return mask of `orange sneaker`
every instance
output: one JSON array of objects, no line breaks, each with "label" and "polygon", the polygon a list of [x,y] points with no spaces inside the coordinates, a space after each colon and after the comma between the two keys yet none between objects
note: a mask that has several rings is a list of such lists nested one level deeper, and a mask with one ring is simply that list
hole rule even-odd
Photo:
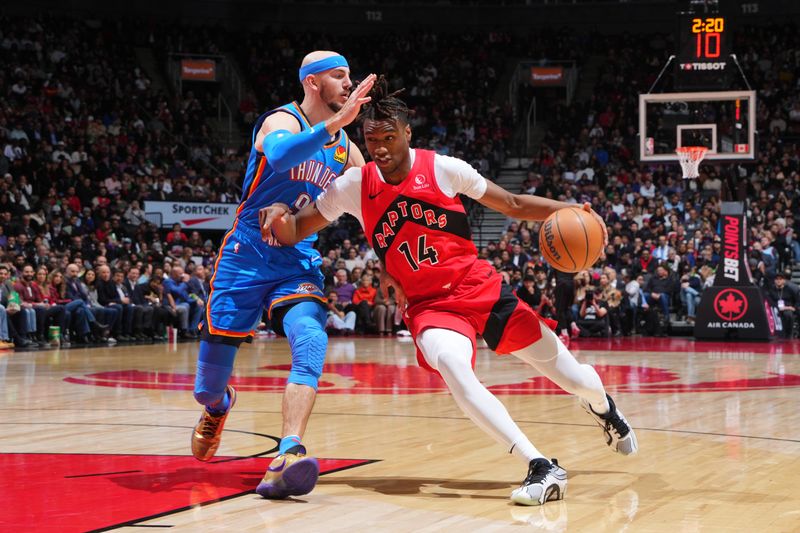
[{"label": "orange sneaker", "polygon": [[236,401],[236,391],[231,385],[227,385],[226,392],[230,399],[229,407],[224,414],[217,416],[212,415],[204,406],[203,412],[198,422],[195,426],[192,434],[191,443],[192,454],[197,460],[204,461],[208,461],[213,458],[221,442],[221,436],[225,421]]},{"label": "orange sneaker", "polygon": [[305,495],[312,491],[315,486],[319,476],[320,467],[317,458],[306,456],[306,448],[302,445],[297,445],[278,456],[271,462],[262,480],[256,488],[256,492],[263,497],[269,499],[284,499],[290,496]]}]

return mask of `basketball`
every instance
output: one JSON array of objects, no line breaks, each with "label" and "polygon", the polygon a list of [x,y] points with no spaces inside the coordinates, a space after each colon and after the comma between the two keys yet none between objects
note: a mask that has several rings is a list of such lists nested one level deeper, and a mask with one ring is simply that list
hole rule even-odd
[{"label": "basketball", "polygon": [[600,256],[604,245],[604,236],[602,227],[592,214],[581,208],[563,208],[552,214],[544,221],[539,234],[539,246],[544,259],[555,268],[563,272],[575,273],[590,268]]}]

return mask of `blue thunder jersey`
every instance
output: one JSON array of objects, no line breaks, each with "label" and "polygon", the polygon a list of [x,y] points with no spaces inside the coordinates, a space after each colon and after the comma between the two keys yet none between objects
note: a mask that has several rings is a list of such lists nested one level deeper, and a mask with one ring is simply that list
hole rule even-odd
[{"label": "blue thunder jersey", "polygon": [[[312,126],[297,102],[293,102],[262,114],[256,122],[252,135],[252,143],[243,188],[243,198],[237,211],[237,223],[259,230],[258,214],[259,209],[278,202],[288,205],[295,213],[316,200],[317,196],[328,186],[333,179],[342,173],[349,157],[350,143],[344,131],[340,130],[334,138],[307,160],[286,172],[280,173],[271,168],[265,156],[255,148],[256,136],[266,118],[274,113],[285,112],[295,117],[303,130]],[[297,244],[296,248],[302,250],[311,249],[318,236],[314,234]]]}]

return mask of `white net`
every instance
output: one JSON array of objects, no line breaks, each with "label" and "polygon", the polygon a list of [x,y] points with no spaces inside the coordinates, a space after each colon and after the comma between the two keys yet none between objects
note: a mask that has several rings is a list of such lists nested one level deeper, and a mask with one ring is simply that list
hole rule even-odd
[{"label": "white net", "polygon": [[683,173],[683,179],[696,179],[699,175],[699,166],[706,154],[709,148],[697,146],[688,146],[686,147],[679,147],[676,150]]}]

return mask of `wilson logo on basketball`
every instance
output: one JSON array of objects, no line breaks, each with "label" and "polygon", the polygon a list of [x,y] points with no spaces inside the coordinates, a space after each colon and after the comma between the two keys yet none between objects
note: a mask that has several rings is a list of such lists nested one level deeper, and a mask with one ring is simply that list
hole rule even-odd
[{"label": "wilson logo on basketball", "polygon": [[555,237],[553,229],[553,220],[548,220],[544,225],[543,229],[545,242],[547,249],[554,259],[561,260],[561,255],[558,250],[553,243]]}]

